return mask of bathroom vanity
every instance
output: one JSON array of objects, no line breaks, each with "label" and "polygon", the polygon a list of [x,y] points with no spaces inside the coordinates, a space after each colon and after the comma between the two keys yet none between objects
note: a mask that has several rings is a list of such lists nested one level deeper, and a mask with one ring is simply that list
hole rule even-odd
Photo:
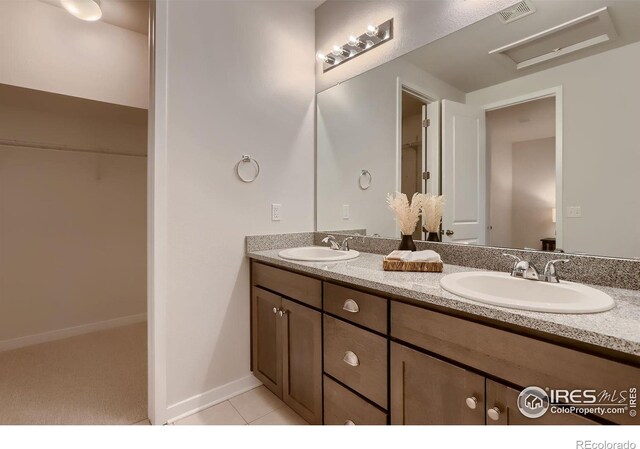
[{"label": "bathroom vanity", "polygon": [[[638,294],[627,290],[607,289],[618,305],[612,311],[588,315],[562,315],[512,310],[469,301],[446,292],[439,287],[440,273],[383,273],[381,255],[363,253],[357,260],[335,263],[295,262],[279,258],[275,250],[251,251],[251,292],[252,368],[254,375],[311,424],[599,424],[604,423],[637,424],[637,419],[629,414],[582,415],[574,413],[547,414],[534,420],[523,416],[517,408],[517,397],[525,386],[567,390],[588,389],[619,394],[638,386],[640,378],[640,346],[632,335],[637,334]],[[448,265],[444,273],[474,269]],[[603,326],[610,326],[605,332],[597,333]]]}]

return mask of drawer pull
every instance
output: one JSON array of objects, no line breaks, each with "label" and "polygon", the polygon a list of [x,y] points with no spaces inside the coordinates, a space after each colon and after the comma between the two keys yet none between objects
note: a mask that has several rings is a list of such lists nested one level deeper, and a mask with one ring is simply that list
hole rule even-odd
[{"label": "drawer pull", "polygon": [[500,410],[498,407],[494,407],[492,408],[487,410],[487,414],[490,419],[494,421],[498,421],[500,418],[501,411]]},{"label": "drawer pull", "polygon": [[355,367],[359,366],[359,359],[357,355],[354,352],[350,351],[346,351],[343,358],[343,361],[349,365]]},{"label": "drawer pull", "polygon": [[471,409],[476,409],[478,402],[477,398],[475,397],[467,397],[465,401],[467,406]]},{"label": "drawer pull", "polygon": [[355,423],[351,420],[346,420],[344,423],[344,425],[355,425]]},{"label": "drawer pull", "polygon": [[348,299],[344,302],[343,309],[344,310],[351,313],[358,313],[359,311],[359,307],[357,303],[357,302],[352,299]]},{"label": "drawer pull", "polygon": [[273,309],[273,313],[276,314],[277,314],[278,310],[278,308],[274,307]]}]

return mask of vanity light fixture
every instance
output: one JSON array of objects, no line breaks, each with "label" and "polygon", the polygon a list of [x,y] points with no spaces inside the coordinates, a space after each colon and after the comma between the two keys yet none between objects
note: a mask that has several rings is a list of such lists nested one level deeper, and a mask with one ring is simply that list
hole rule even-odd
[{"label": "vanity light fixture", "polygon": [[59,0],[64,9],[77,18],[86,21],[98,21],[102,16],[102,11],[100,3],[100,0]]},{"label": "vanity light fixture", "polygon": [[330,55],[320,52],[316,55],[318,60],[323,63],[323,73],[379,45],[392,39],[393,37],[393,19],[390,19],[385,22],[377,26],[373,25],[368,25],[366,31],[359,36],[354,34],[349,37],[347,43],[343,45],[334,45]]}]

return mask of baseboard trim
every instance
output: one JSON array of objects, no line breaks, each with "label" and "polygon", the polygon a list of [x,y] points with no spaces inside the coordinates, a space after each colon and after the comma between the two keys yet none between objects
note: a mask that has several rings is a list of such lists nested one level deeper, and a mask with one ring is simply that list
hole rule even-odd
[{"label": "baseboard trim", "polygon": [[131,315],[103,321],[76,326],[13,339],[0,341],[0,352],[53,341],[98,331],[110,329],[140,322],[146,321],[147,317],[146,313]]},{"label": "baseboard trim", "polygon": [[239,394],[243,393],[263,384],[257,378],[252,375],[247,376],[231,382],[194,396],[169,406],[167,410],[168,423],[172,423],[178,420],[196,413],[217,404],[225,401]]}]

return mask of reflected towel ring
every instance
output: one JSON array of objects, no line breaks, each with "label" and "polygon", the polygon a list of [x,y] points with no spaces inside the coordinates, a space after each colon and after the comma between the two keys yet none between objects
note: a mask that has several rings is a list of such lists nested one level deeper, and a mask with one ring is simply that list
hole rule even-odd
[{"label": "reflected towel ring", "polygon": [[[235,169],[236,173],[238,177],[241,181],[246,183],[250,183],[256,180],[259,175],[260,171],[260,167],[258,162],[249,155],[242,155],[242,159],[236,164]],[[243,178],[240,172],[239,168],[241,163],[253,163],[256,169],[256,172],[253,178]]]},{"label": "reflected towel ring", "polygon": [[362,190],[367,190],[371,185],[372,181],[372,177],[371,173],[367,170],[363,169],[358,179],[358,181],[359,185]]}]

